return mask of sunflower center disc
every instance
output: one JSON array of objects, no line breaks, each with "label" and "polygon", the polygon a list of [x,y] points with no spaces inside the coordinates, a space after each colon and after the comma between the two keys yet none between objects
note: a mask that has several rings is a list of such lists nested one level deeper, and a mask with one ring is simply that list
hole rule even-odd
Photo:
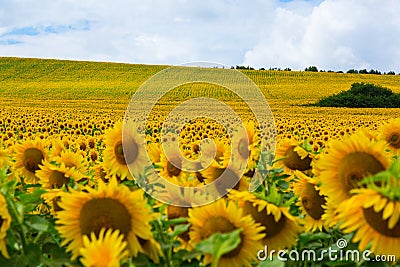
[{"label": "sunflower center disc", "polygon": [[326,202],[325,197],[320,195],[318,191],[315,188],[313,184],[307,183],[304,188],[302,193],[304,194],[301,196],[302,200],[302,204],[307,214],[313,218],[313,219],[318,220],[320,219],[324,212],[324,210],[322,207]]},{"label": "sunflower center disc", "polygon": [[66,162],[65,165],[65,167],[70,168],[77,167],[74,163],[70,162]]},{"label": "sunflower center disc", "polygon": [[244,208],[245,214],[250,214],[255,221],[262,224],[266,229],[262,232],[266,233],[266,238],[271,238],[280,233],[285,226],[286,220],[286,218],[283,214],[281,217],[278,221],[275,221],[273,213],[268,215],[265,209],[260,212],[258,212],[257,208],[252,205],[249,201],[245,201]]},{"label": "sunflower center disc", "polygon": [[54,211],[57,211],[55,212],[63,210],[58,204],[61,200],[61,197],[60,196],[56,196],[58,197],[55,197],[52,201]]},{"label": "sunflower center disc", "polygon": [[169,220],[182,217],[188,217],[188,207],[182,207],[178,206],[168,205],[167,208],[167,215]]},{"label": "sunflower center disc", "polygon": [[57,171],[52,171],[52,172],[49,177],[49,183],[51,186],[51,188],[61,188],[63,185],[68,183],[69,179],[65,177],[65,174],[61,172]]},{"label": "sunflower center disc", "polygon": [[99,199],[93,199],[84,204],[80,213],[80,226],[82,234],[89,236],[92,231],[98,238],[100,231],[103,227],[109,229],[119,229],[122,234],[126,237],[129,232],[131,228],[131,216],[125,206],[117,200],[109,198],[103,198]]},{"label": "sunflower center disc", "polygon": [[395,148],[400,148],[400,139],[398,134],[394,133],[390,136],[389,141],[390,145]]},{"label": "sunflower center disc", "polygon": [[[202,229],[201,230],[201,236],[202,240],[207,238],[213,234],[218,233],[227,233],[232,232],[232,231],[237,229],[230,221],[223,217],[212,217],[205,222]],[[241,249],[243,245],[243,242],[240,242],[238,246],[233,250],[228,253],[223,255],[222,257],[233,257],[239,254]],[[243,238],[242,233],[240,234],[241,240],[243,240]]]},{"label": "sunflower center disc", "polygon": [[176,177],[180,175],[181,169],[177,167],[172,163],[168,161],[167,166],[167,170],[168,174],[172,177],[172,176],[176,176]]},{"label": "sunflower center disc", "polygon": [[363,152],[354,152],[344,157],[340,163],[338,167],[338,175],[340,180],[345,187],[346,191],[349,192],[350,190],[358,187],[358,183],[365,177],[369,175],[373,175],[385,169],[381,162],[373,156],[367,153]]},{"label": "sunflower center disc", "polygon": [[243,138],[239,141],[238,146],[238,151],[240,156],[244,159],[248,159],[250,155],[250,150],[248,148],[248,141],[244,138]]},{"label": "sunflower center disc", "polygon": [[[122,141],[117,142],[117,143],[114,147],[114,153],[118,162],[123,165],[128,165],[134,162],[138,156],[138,152],[139,148],[138,144],[132,139],[130,139],[126,146],[124,147],[123,148]],[[124,148],[125,148],[125,151],[124,152]]]},{"label": "sunflower center disc", "polygon": [[[216,168],[213,172],[214,178],[218,179],[215,184],[218,192],[222,195],[225,195],[228,189],[233,189],[237,190],[239,187],[239,181],[240,179],[236,173],[232,170],[228,168]],[[237,181],[236,185],[233,188],[231,185],[232,181]]]},{"label": "sunflower center disc", "polygon": [[290,146],[286,151],[284,157],[283,162],[285,166],[292,170],[298,170],[303,171],[307,170],[311,168],[311,163],[312,159],[308,156],[303,159],[301,159],[301,158],[294,149],[297,148],[294,146]]},{"label": "sunflower center disc", "polygon": [[375,212],[372,206],[371,208],[363,209],[363,213],[366,220],[369,225],[375,230],[382,235],[394,238],[399,238],[400,236],[400,221],[398,221],[394,228],[390,229],[388,228],[388,224],[389,218],[385,220],[381,219],[383,218],[383,210],[379,212]]},{"label": "sunflower center disc", "polygon": [[34,173],[35,173],[36,170],[39,170],[39,166],[44,158],[43,154],[42,153],[39,149],[35,148],[29,148],[25,150],[23,154],[23,162],[24,166],[29,172]]}]

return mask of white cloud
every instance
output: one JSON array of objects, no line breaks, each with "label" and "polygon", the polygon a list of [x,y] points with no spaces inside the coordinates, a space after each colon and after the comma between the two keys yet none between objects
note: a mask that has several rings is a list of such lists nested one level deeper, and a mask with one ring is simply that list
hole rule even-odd
[{"label": "white cloud", "polygon": [[[172,0],[132,1],[116,0],[97,1],[93,0],[45,1],[23,0],[19,1],[5,0],[0,5],[0,56],[14,56],[125,62],[156,64],[178,64],[190,61],[212,61],[230,65],[251,65],[257,67],[289,67],[300,70],[309,65],[315,65],[322,69],[375,68],[382,70],[400,70],[400,53],[398,49],[400,42],[400,2],[396,0],[380,1],[334,0],[295,0],[283,3],[276,0],[256,0],[251,2],[235,0],[206,1]],[[23,34],[24,29],[33,29],[37,34]],[[16,34],[12,32],[16,30],[23,31]]]},{"label": "white cloud", "polygon": [[400,2],[395,0],[387,1],[327,0],[312,8],[311,12],[301,14],[295,10],[283,7],[276,9],[272,26],[274,30],[266,32],[255,47],[246,53],[244,63],[257,66],[269,66],[290,67],[294,69],[303,69],[308,66],[315,65],[322,69],[345,70],[352,68],[372,68],[387,71],[393,69],[400,70],[400,64],[398,48],[400,44],[400,22],[398,14],[400,13]]}]

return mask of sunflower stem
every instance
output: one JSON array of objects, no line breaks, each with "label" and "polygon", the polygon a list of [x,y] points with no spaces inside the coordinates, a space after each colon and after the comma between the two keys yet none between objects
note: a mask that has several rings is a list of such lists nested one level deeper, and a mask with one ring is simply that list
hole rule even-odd
[{"label": "sunflower stem", "polygon": [[16,202],[12,201],[9,201],[11,200],[7,199],[7,205],[9,209],[10,214],[13,219],[16,223],[17,229],[18,234],[20,237],[22,248],[22,252],[24,253],[26,245],[26,239],[25,234],[23,230],[23,213],[21,217],[20,214],[20,213],[17,209],[14,203]]},{"label": "sunflower stem", "polygon": [[34,240],[35,245],[37,242],[38,244],[38,242],[45,232],[42,231],[38,233]]},{"label": "sunflower stem", "polygon": [[221,258],[218,257],[214,258],[211,266],[212,267],[218,267],[219,259]]},{"label": "sunflower stem", "polygon": [[170,240],[164,235],[164,232],[162,228],[162,224],[161,221],[157,220],[156,221],[155,225],[161,237],[162,241],[164,244],[168,244],[168,253],[166,253],[166,266],[171,267],[172,267],[171,263],[172,259],[172,244]]}]

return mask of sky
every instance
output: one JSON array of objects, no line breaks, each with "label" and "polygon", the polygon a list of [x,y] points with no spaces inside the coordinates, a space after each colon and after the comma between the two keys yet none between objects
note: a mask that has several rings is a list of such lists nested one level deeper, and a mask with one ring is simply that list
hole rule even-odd
[{"label": "sky", "polygon": [[0,56],[47,58],[77,60],[176,65],[196,61],[216,62],[228,66],[244,65],[256,68],[290,68],[294,70],[302,70],[307,67],[314,66],[321,70],[337,70],[361,69],[400,72],[400,0],[193,0],[84,0],[1,0],[0,5]]}]

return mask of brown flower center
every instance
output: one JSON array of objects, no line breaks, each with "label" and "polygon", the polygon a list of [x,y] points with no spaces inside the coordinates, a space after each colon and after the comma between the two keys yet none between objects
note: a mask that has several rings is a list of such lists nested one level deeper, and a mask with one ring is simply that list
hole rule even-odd
[{"label": "brown flower center", "polygon": [[122,203],[115,199],[107,198],[103,198],[99,199],[93,199],[85,203],[82,208],[80,214],[80,227],[82,235],[86,235],[90,236],[91,231],[92,233],[93,231],[98,238],[100,231],[103,227],[108,229],[110,228],[114,229],[119,229],[121,233],[126,237],[130,231],[131,227],[131,216],[128,210]]},{"label": "brown flower center", "polygon": [[[216,187],[218,191],[221,195],[225,195],[228,190],[232,189],[238,189],[239,187],[239,181],[240,179],[236,173],[232,170],[228,168],[215,168],[213,172],[213,176],[218,180],[215,183]],[[232,183],[232,181],[237,181],[237,182],[233,188],[231,187]]]},{"label": "brown flower center", "polygon": [[397,149],[400,148],[400,138],[398,133],[393,133],[389,136],[388,141],[389,145]]},{"label": "brown flower center", "polygon": [[65,167],[69,168],[78,167],[72,162],[66,162],[65,165]]},{"label": "brown flower center", "polygon": [[311,168],[311,165],[312,159],[308,156],[303,159],[299,156],[295,150],[296,146],[291,146],[286,150],[283,161],[284,165],[288,168],[292,170],[298,170],[303,171],[307,170]]},{"label": "brown flower center", "polygon": [[167,208],[167,216],[169,220],[172,219],[183,217],[188,217],[188,207],[182,207],[170,205],[168,205]]},{"label": "brown flower center", "polygon": [[69,179],[70,178],[65,177],[65,175],[63,172],[57,171],[52,171],[49,177],[49,183],[52,189],[53,188],[61,188],[63,185],[68,183]]},{"label": "brown flower center", "polygon": [[317,192],[314,185],[308,183],[304,186],[301,197],[302,204],[306,213],[314,219],[317,220],[321,219],[322,214],[323,216],[324,210],[322,207],[326,202],[325,197],[320,195],[318,190]]},{"label": "brown flower center", "polygon": [[250,150],[248,149],[249,143],[247,139],[245,138],[241,138],[238,144],[238,151],[240,156],[244,159],[248,159],[250,155]]},{"label": "brown flower center", "polygon": [[367,153],[363,152],[356,152],[349,154],[343,158],[338,167],[338,177],[347,192],[351,191],[350,190],[358,187],[358,183],[365,177],[369,175],[373,175],[385,169],[381,162],[373,156]]},{"label": "brown flower center", "polygon": [[55,197],[52,201],[54,211],[57,211],[55,212],[63,210],[58,204],[61,200],[61,197],[60,196],[56,196],[58,197]]},{"label": "brown flower center", "polygon": [[282,214],[281,218],[277,221],[276,222],[273,214],[267,214],[267,213],[265,209],[260,212],[258,212],[257,208],[252,205],[249,201],[246,201],[243,208],[245,214],[250,214],[256,222],[261,223],[264,227],[265,225],[265,230],[263,231],[266,235],[267,239],[271,238],[277,235],[284,229],[286,221],[286,217]]},{"label": "brown flower center", "polygon": [[[216,216],[218,217],[212,217],[205,221],[200,234],[201,239],[203,240],[207,238],[216,233],[227,233],[232,232],[232,231],[237,229],[229,220],[224,217],[220,216]],[[223,257],[233,257],[239,254],[243,246],[243,242],[240,242],[238,246],[233,250],[228,253],[223,255]],[[242,233],[240,235],[242,241],[243,238]]]},{"label": "brown flower center", "polygon": [[127,145],[125,147],[122,145],[122,141],[117,142],[117,143],[114,147],[114,153],[117,160],[120,164],[124,165],[128,165],[132,163],[137,159],[138,155],[139,146],[138,145],[131,137],[128,143],[127,141]]},{"label": "brown flower center", "polygon": [[89,140],[88,143],[89,146],[92,150],[95,146],[95,141],[93,140]]},{"label": "brown flower center", "polygon": [[383,210],[379,212],[375,212],[372,206],[371,208],[363,209],[363,213],[365,218],[367,222],[374,230],[383,235],[386,236],[394,238],[400,238],[400,221],[398,221],[394,228],[390,229],[388,228],[388,224],[389,218],[385,220],[382,219],[383,215]]},{"label": "brown flower center", "polygon": [[40,165],[43,159],[44,159],[44,155],[43,154],[39,149],[35,148],[29,148],[25,150],[23,154],[23,162],[24,166],[29,172],[34,173],[35,173],[35,171],[39,169],[39,163]]},{"label": "brown flower center", "polygon": [[168,161],[167,165],[167,169],[168,175],[172,177],[172,176],[176,176],[177,177],[181,173],[181,169],[179,168],[180,166],[179,162],[175,162],[173,163],[169,161]]}]

